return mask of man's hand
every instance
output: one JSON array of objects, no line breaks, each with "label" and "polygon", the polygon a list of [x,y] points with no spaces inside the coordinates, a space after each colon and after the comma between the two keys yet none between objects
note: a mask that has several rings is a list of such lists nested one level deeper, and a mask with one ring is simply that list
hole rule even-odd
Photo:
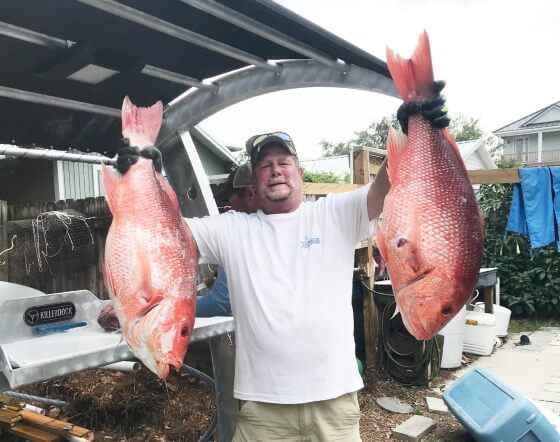
[{"label": "man's hand", "polygon": [[447,115],[447,108],[445,105],[445,99],[441,92],[446,83],[442,81],[436,81],[434,84],[434,94],[425,101],[410,101],[402,104],[397,111],[397,118],[404,133],[408,134],[408,120],[411,115],[419,113],[435,127],[442,129],[448,126],[450,121]]},{"label": "man's hand", "polygon": [[135,164],[140,156],[152,160],[154,167],[157,172],[161,173],[162,169],[162,159],[161,152],[154,146],[149,146],[145,147],[141,150],[135,146],[130,146],[129,140],[126,138],[121,139],[121,144],[117,152],[117,158],[115,167],[121,174],[125,174],[133,164]]}]

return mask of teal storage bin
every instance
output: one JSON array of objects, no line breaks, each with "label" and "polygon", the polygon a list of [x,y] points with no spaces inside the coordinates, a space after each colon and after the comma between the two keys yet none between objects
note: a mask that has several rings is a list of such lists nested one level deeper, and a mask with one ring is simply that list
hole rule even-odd
[{"label": "teal storage bin", "polygon": [[475,367],[456,381],[444,392],[443,399],[450,410],[478,442],[560,442],[560,434],[536,406],[529,399],[494,376],[487,369]]}]

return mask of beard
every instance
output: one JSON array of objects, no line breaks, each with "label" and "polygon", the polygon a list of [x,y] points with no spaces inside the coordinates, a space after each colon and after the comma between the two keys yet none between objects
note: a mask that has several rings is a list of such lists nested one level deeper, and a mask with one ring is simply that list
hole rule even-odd
[{"label": "beard", "polygon": [[266,199],[270,201],[283,201],[289,199],[293,193],[295,188],[293,184],[289,181],[285,180],[277,180],[275,181],[271,180],[271,182],[261,186],[259,193]]}]

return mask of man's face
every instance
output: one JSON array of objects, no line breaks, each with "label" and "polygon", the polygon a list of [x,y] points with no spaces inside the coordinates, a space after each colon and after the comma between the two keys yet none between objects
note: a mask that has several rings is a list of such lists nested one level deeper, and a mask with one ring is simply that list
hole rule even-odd
[{"label": "man's face", "polygon": [[302,172],[296,158],[288,153],[283,147],[275,145],[271,145],[264,148],[260,155],[259,159],[254,168],[253,174],[255,186],[255,190],[259,203],[259,207],[266,213],[283,213],[295,210],[301,202],[301,193],[303,184],[302,177]]}]

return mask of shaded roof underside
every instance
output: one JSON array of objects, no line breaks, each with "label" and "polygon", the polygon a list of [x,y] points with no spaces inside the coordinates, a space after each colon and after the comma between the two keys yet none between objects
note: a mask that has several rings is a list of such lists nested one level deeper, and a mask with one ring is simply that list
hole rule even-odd
[{"label": "shaded roof underside", "polygon": [[[207,79],[246,66],[244,62],[165,34],[74,0],[2,0],[0,22],[26,29],[70,42],[69,47],[37,44],[0,34],[0,51],[3,61],[0,65],[0,87],[21,90],[119,109],[126,94],[138,105],[149,105],[159,99],[166,103],[187,90],[189,86],[149,76],[140,72],[148,65],[200,80]],[[120,118],[113,116],[103,115],[0,97],[0,143],[14,143],[21,146],[35,145],[63,149],[72,148],[95,151],[112,155],[110,146],[114,146],[120,135]],[[176,0],[120,0],[119,3],[249,53],[264,60],[303,59],[307,57]],[[216,2],[285,34],[325,55],[389,76],[385,63],[269,0],[220,0]],[[90,64],[114,70],[119,73],[95,85],[68,79],[69,75]]]}]

